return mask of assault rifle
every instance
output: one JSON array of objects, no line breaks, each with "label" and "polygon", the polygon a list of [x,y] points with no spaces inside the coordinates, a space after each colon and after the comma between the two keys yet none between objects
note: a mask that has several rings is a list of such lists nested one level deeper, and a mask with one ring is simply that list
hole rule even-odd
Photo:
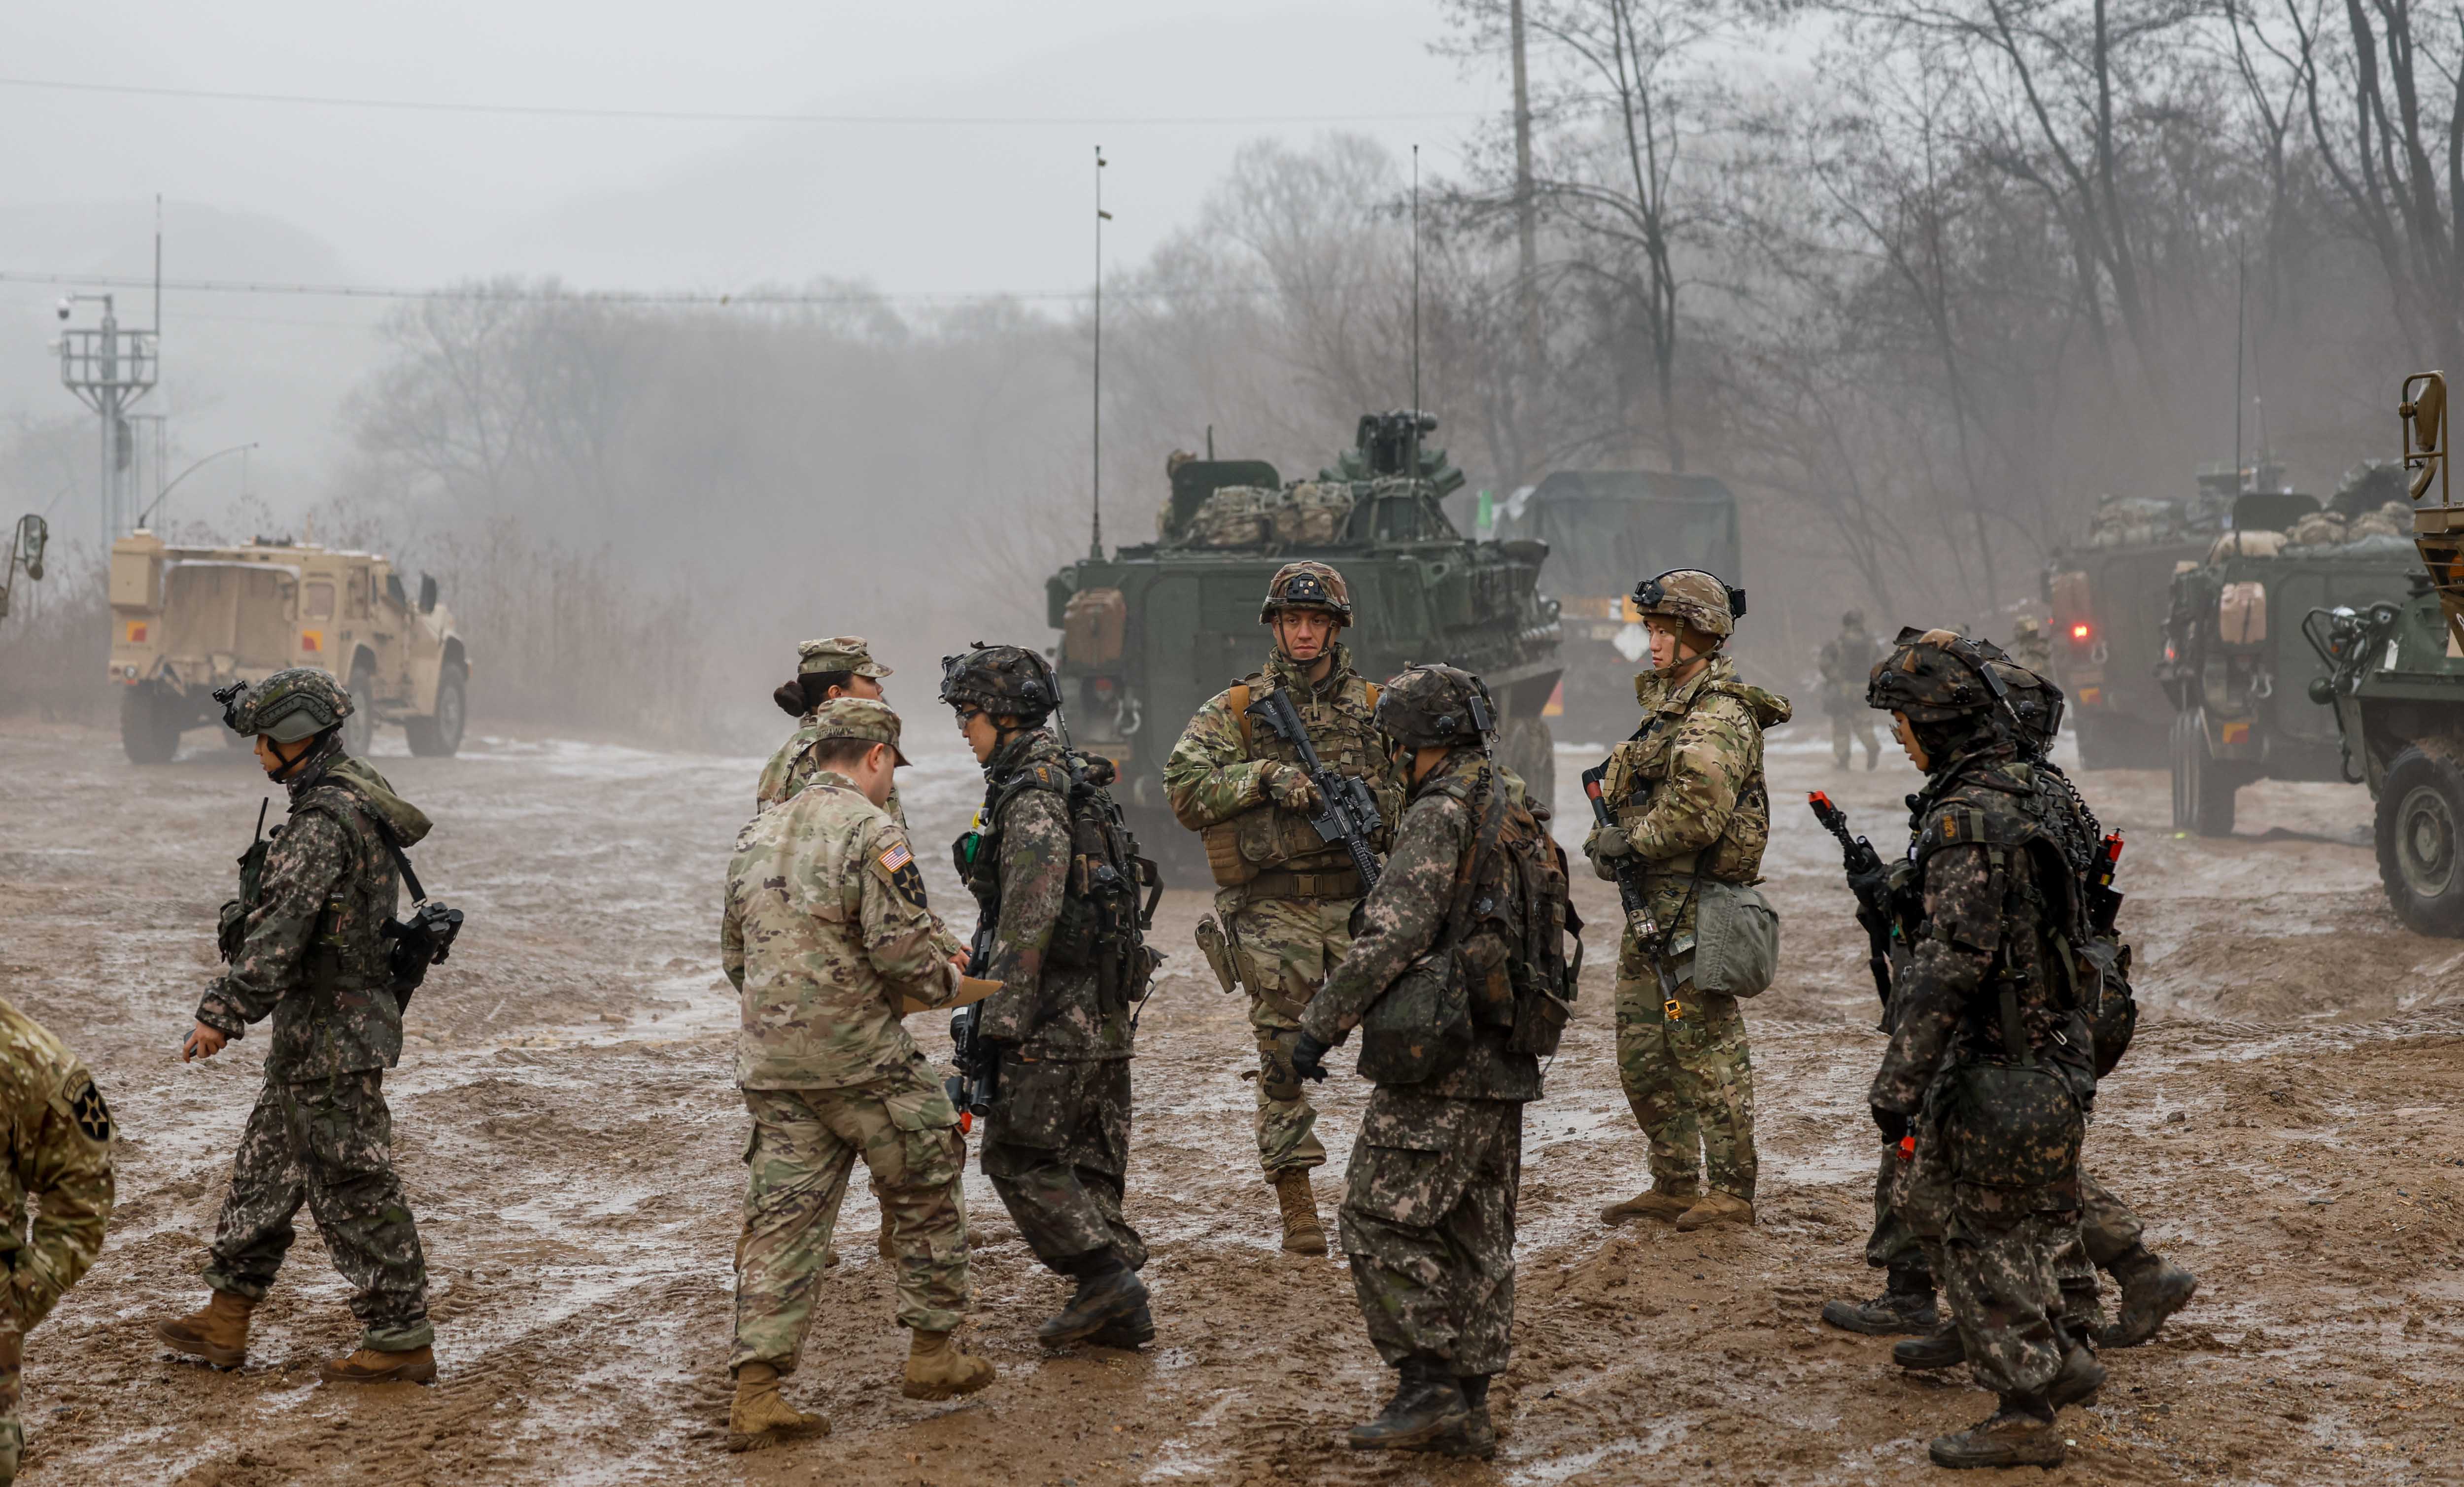
[{"label": "assault rifle", "polygon": [[2100,938],[2111,935],[2123,896],[2113,887],[2123,844],[2120,832],[2104,836],[2089,875],[2086,895],[2090,929]]},{"label": "assault rifle", "polygon": [[1319,798],[1319,809],[1308,818],[1325,845],[1344,845],[1362,879],[1364,892],[1376,886],[1380,869],[1370,839],[1383,825],[1374,797],[1362,780],[1330,771],[1319,760],[1303,722],[1287,691],[1277,687],[1248,705],[1247,714],[1294,747]]},{"label": "assault rifle", "polygon": [[1891,989],[1889,960],[1892,921],[1888,904],[1885,869],[1878,854],[1865,836],[1852,836],[1846,816],[1822,791],[1812,791],[1808,803],[1821,825],[1838,841],[1843,852],[1843,866],[1850,889],[1857,899],[1857,919],[1867,934],[1869,945],[1868,965],[1879,996],[1887,1011]]},{"label": "assault rifle", "polygon": [[[1614,860],[1613,872],[1617,885],[1621,905],[1639,951],[1650,962],[1657,975],[1663,999],[1663,1013],[1670,1022],[1679,1021],[1681,1005],[1677,986],[1661,959],[1661,933],[1649,911],[1648,894],[1642,883],[1644,867],[1640,859],[1630,853]],[[1615,828],[1615,819],[1604,798],[1602,782],[1608,766],[1606,763],[1582,772],[1580,779],[1599,827]]]},{"label": "assault rifle", "polygon": [[[983,1005],[979,1001],[959,1009],[952,1017],[953,1064],[956,1072],[945,1083],[945,1093],[959,1115],[962,1131],[971,1130],[974,1118],[990,1116],[997,1092],[998,1051],[978,1036]],[[990,952],[998,927],[996,913],[982,912],[971,943],[967,976],[979,978],[988,967]]]}]

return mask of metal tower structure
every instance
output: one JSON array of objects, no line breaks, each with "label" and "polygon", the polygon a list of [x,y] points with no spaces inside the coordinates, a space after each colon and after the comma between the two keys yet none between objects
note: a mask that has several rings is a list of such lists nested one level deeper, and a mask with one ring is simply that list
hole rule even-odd
[{"label": "metal tower structure", "polygon": [[59,341],[62,384],[98,414],[99,434],[99,534],[103,550],[124,532],[135,512],[133,480],[137,443],[127,411],[156,386],[159,374],[159,327],[124,327],[119,322],[113,295],[76,295],[59,301],[58,315],[65,322],[77,301],[99,301],[103,308],[99,327],[63,327]]}]

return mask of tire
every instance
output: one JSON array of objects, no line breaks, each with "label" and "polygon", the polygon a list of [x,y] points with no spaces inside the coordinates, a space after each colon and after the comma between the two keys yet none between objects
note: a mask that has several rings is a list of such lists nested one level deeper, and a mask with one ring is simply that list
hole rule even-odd
[{"label": "tire", "polygon": [[167,764],[176,754],[182,729],[175,699],[164,698],[151,684],[127,687],[121,695],[121,728],[123,749],[131,763],[141,766]]},{"label": "tire", "polygon": [[2418,934],[2464,938],[2464,750],[2453,741],[2434,737],[2406,747],[2393,759],[2379,793],[2374,825],[2377,858],[2383,885],[2399,921]]},{"label": "tire", "polygon": [[447,663],[441,671],[433,712],[428,717],[406,720],[405,728],[410,751],[415,755],[446,758],[457,753],[467,724],[467,671],[460,663]]},{"label": "tire", "polygon": [[1553,741],[1546,721],[1535,716],[1508,720],[1499,745],[1503,763],[1522,778],[1527,788],[1527,798],[1531,804],[1553,808],[1555,796],[1555,768]]},{"label": "tire", "polygon": [[347,685],[353,709],[342,724],[343,748],[355,757],[366,757],[376,722],[373,704],[374,676],[372,666],[363,660],[355,662]]},{"label": "tire", "polygon": [[2168,746],[2171,773],[2174,828],[2209,837],[2229,836],[2233,830],[2238,776],[2233,766],[2212,758],[2201,714],[2178,714]]}]

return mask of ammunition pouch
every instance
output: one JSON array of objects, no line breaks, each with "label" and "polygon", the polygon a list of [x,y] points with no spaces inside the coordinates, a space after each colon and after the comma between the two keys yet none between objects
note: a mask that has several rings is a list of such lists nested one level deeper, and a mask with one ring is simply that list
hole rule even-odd
[{"label": "ammunition pouch", "polygon": [[1360,1025],[1362,1043],[1356,1070],[1364,1077],[1381,1086],[1425,1083],[1460,1069],[1472,1050],[1473,1024],[1461,959],[1450,946],[1427,954],[1412,964],[1373,1004]]},{"label": "ammunition pouch", "polygon": [[1697,885],[1694,980],[1697,989],[1748,999],[1769,988],[1774,979],[1779,951],[1779,919],[1764,896],[1753,886],[1705,879]]}]

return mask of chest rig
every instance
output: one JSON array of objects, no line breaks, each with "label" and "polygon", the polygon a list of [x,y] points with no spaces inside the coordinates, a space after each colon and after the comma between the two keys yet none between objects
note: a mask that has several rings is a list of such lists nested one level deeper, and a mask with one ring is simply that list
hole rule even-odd
[{"label": "chest rig", "polygon": [[[1307,816],[1267,800],[1201,832],[1213,877],[1220,886],[1247,886],[1252,898],[1344,899],[1357,897],[1366,890],[1344,846],[1324,842]],[[1381,798],[1380,823],[1371,844],[1381,854],[1390,847],[1393,803],[1381,786],[1389,766],[1384,738],[1374,721],[1379,686],[1351,675],[1323,695],[1305,688],[1287,688],[1322,765],[1332,772],[1367,782]],[[1244,760],[1300,766],[1298,747],[1257,726],[1247,711],[1253,699],[1276,686],[1272,677],[1262,674],[1233,685],[1225,698],[1239,727]]]}]

